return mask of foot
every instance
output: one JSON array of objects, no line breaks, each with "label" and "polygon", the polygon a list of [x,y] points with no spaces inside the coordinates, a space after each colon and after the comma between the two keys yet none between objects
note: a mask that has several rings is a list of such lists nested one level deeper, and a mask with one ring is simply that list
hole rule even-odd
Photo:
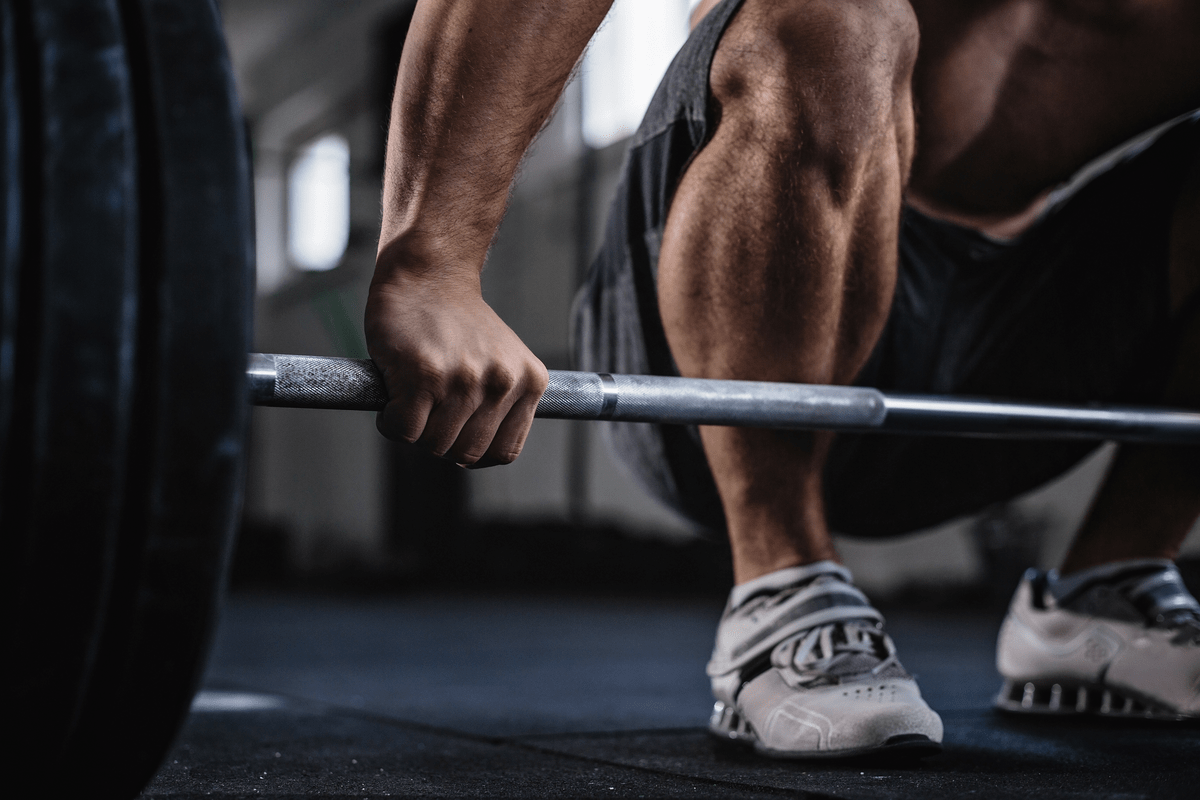
[{"label": "foot", "polygon": [[715,650],[707,667],[716,700],[709,728],[717,737],[750,743],[761,753],[784,758],[828,758],[904,750],[916,756],[940,752],[943,729],[939,716],[926,705],[915,682],[898,661],[893,643],[883,631],[883,617],[852,584],[849,571],[833,562],[825,561],[806,566],[777,571],[735,588],[718,628]]},{"label": "foot", "polygon": [[1080,713],[1143,718],[1180,719],[1200,717],[1200,605],[1186,588],[1172,561],[1145,559],[1106,565],[1063,577],[1030,569],[1018,588],[1000,632],[997,648],[997,667],[1005,681],[995,705],[1002,710],[1023,713],[1064,714]]}]

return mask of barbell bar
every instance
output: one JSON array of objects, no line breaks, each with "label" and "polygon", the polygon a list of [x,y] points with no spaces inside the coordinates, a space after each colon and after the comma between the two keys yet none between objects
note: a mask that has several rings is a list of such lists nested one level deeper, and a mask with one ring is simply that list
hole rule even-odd
[{"label": "barbell bar", "polygon": [[[578,372],[551,370],[547,389],[536,411],[537,418],[707,425],[1039,439],[1101,439],[1160,444],[1200,444],[1200,413],[1174,409],[1116,406],[1085,406],[885,393],[872,388]],[[381,374],[370,360],[295,355],[251,353],[247,369],[251,402],[263,406],[379,411],[387,404],[387,393]]]}]

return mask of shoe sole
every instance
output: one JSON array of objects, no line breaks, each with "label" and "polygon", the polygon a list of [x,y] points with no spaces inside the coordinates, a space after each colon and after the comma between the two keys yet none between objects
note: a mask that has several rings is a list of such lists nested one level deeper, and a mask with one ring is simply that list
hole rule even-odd
[{"label": "shoe sole", "polygon": [[1147,719],[1171,722],[1191,720],[1197,718],[1180,714],[1160,703],[1102,686],[1052,681],[1016,681],[1006,680],[995,700],[994,706],[1005,713],[1051,716],[1098,716],[1121,719]]},{"label": "shoe sole", "polygon": [[869,756],[882,756],[890,758],[916,759],[936,755],[942,752],[942,745],[923,734],[903,734],[890,737],[882,744],[834,751],[785,751],[772,749],[763,745],[747,722],[733,708],[717,702],[708,729],[711,735],[724,742],[731,742],[754,750],[761,755],[777,759],[800,760],[831,760]]}]

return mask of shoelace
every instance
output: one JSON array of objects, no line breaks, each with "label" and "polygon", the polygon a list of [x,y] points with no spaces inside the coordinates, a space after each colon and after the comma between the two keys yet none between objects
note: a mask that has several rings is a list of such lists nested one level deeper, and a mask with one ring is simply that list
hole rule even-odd
[{"label": "shoelace", "polygon": [[837,668],[853,657],[862,655],[878,658],[878,663],[868,671],[872,675],[879,675],[892,666],[901,669],[894,646],[881,629],[867,623],[838,622],[817,627],[778,645],[772,653],[771,660],[773,666],[792,670],[801,685],[839,683],[845,677],[862,677],[862,672],[837,675]]}]

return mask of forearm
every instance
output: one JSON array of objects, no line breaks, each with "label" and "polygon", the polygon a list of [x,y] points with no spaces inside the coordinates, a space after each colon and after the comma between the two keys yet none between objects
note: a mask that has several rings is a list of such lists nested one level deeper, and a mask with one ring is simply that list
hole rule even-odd
[{"label": "forearm", "polygon": [[383,199],[383,216],[376,281],[389,281],[398,270],[437,270],[441,275],[477,282],[479,269],[505,209],[510,183],[523,155],[552,110],[582,51],[613,0],[420,0],[401,60],[390,126]]}]

